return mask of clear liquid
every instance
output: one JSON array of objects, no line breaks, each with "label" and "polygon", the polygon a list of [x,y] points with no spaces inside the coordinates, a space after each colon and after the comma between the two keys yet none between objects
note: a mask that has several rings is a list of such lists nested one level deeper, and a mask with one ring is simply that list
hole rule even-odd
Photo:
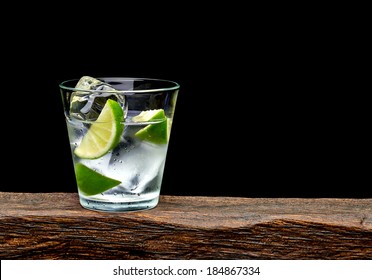
[{"label": "clear liquid", "polygon": [[[78,190],[81,204],[83,207],[91,210],[117,212],[126,211],[136,211],[154,208],[158,204],[168,145],[169,144],[155,144],[138,139],[133,135],[139,130],[150,123],[136,123],[126,122],[120,142],[112,151],[98,159],[82,159],[76,156],[73,152],[75,148],[79,145],[88,128],[83,122],[72,119],[67,119],[67,125],[74,165],[79,162],[101,174],[114,179],[121,181],[121,184],[100,194],[91,196],[87,196]],[[128,112],[135,115],[139,112]],[[130,120],[130,116],[126,119]]]}]

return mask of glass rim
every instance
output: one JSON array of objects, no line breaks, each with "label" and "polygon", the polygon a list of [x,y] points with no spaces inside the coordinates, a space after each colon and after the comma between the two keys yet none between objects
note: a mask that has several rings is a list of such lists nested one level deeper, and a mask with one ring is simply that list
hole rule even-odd
[{"label": "glass rim", "polygon": [[105,77],[96,77],[96,79],[109,79],[119,81],[145,81],[162,82],[169,83],[169,87],[162,87],[150,89],[144,89],[122,90],[117,90],[113,91],[107,90],[96,90],[82,89],[74,87],[67,86],[64,84],[75,81],[78,82],[80,78],[76,78],[62,81],[59,85],[60,88],[67,90],[75,91],[92,92],[92,93],[97,92],[112,92],[124,94],[146,93],[151,92],[158,92],[176,90],[180,88],[180,86],[177,82],[170,80],[154,78],[127,77],[104,76]]}]

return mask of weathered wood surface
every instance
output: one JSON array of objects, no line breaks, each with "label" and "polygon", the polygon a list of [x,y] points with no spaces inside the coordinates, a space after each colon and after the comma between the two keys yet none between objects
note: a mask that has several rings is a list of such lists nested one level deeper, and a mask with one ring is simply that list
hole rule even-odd
[{"label": "weathered wood surface", "polygon": [[86,210],[81,207],[75,193],[10,193],[0,192],[0,259],[235,259],[372,259],[372,199],[351,199],[253,198],[215,197],[162,196],[159,204],[155,209],[144,211],[125,213],[105,213]]}]

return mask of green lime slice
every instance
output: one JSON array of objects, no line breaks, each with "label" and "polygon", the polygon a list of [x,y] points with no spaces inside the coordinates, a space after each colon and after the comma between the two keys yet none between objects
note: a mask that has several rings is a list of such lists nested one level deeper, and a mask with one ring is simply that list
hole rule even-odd
[{"label": "green lime slice", "polygon": [[135,136],[142,140],[150,142],[156,144],[164,144],[168,143],[169,138],[170,124],[170,120],[166,117],[163,109],[156,109],[152,110],[143,111],[138,115],[132,118],[132,121],[137,122],[157,122],[148,125],[136,132]]},{"label": "green lime slice", "polygon": [[81,158],[90,159],[95,159],[100,157],[106,154],[111,150],[119,143],[121,135],[123,131],[124,127],[124,122],[123,124],[124,116],[123,111],[119,103],[113,100],[108,99],[105,104],[100,114],[95,122],[91,126],[87,132],[84,136],[80,144],[74,151],[75,155]]},{"label": "green lime slice", "polygon": [[99,194],[116,186],[120,184],[121,182],[117,180],[107,177],[89,168],[81,163],[77,163],[75,166],[75,173],[78,187],[81,192],[85,195],[90,196],[94,195]]}]

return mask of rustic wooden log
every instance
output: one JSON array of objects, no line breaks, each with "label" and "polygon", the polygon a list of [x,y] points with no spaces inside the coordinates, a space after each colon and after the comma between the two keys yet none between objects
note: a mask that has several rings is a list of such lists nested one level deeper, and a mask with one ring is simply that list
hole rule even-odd
[{"label": "rustic wooden log", "polygon": [[286,198],[191,197],[187,196],[162,196],[159,205],[151,210],[126,213],[107,213],[91,211],[81,208],[76,193],[12,193],[0,192],[0,259],[170,259],[365,259],[372,259],[372,199]]}]

